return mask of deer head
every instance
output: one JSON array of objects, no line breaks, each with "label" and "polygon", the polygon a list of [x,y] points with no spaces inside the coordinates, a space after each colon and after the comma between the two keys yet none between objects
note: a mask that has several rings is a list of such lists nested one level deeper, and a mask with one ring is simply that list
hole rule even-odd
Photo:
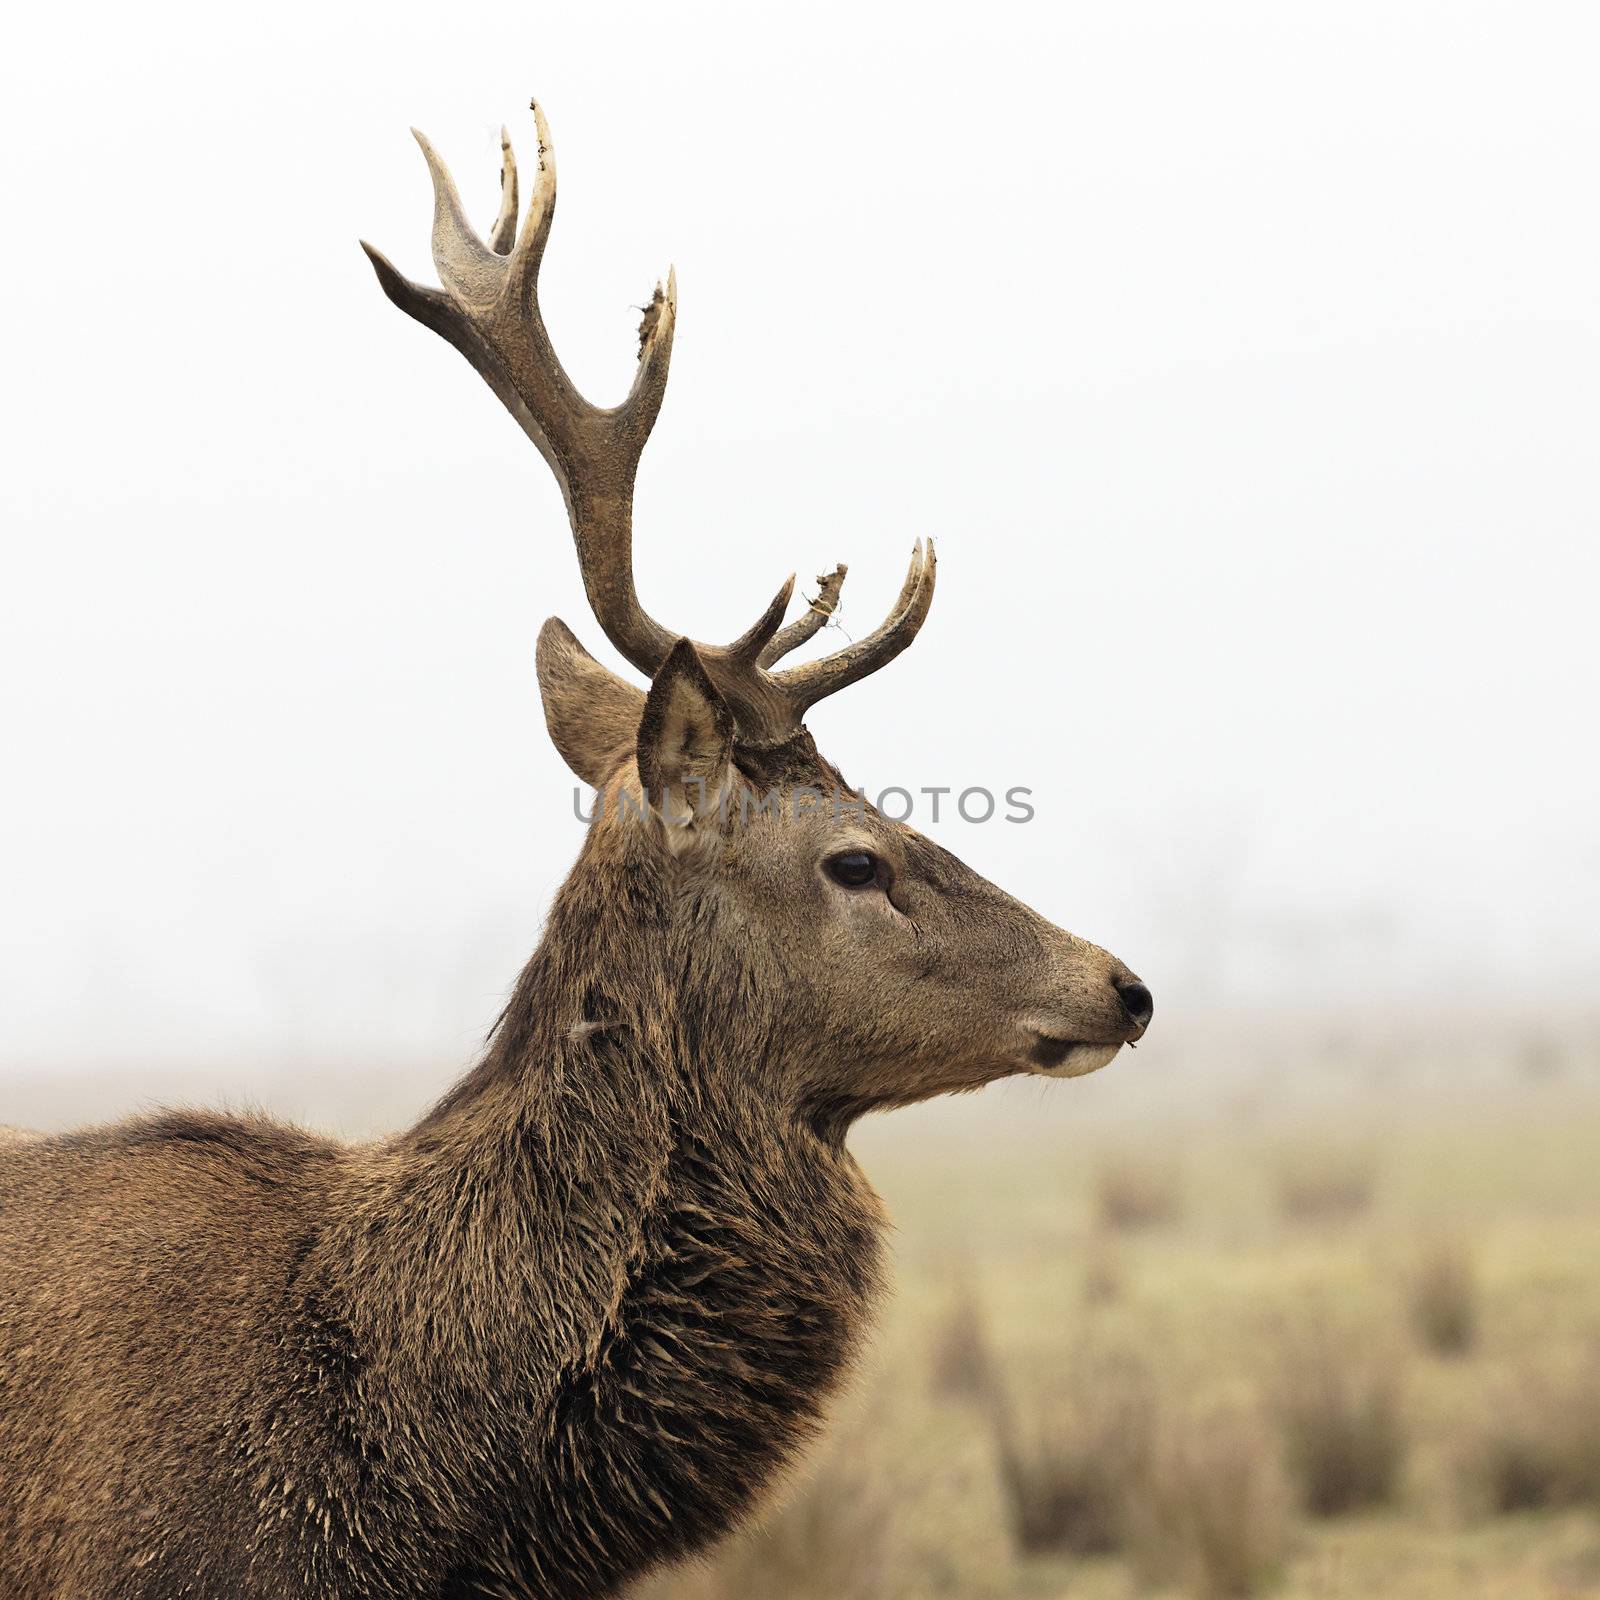
[{"label": "deer head", "polygon": [[531,200],[519,227],[518,169],[504,133],[501,208],[485,242],[470,226],[448,170],[418,133],[434,186],[433,253],[442,288],[415,285],[364,244],[388,298],[465,354],[539,449],[561,485],[592,612],[614,647],[651,682],[647,693],[597,663],[557,618],[544,623],[536,665],[551,738],[574,773],[599,792],[597,813],[569,886],[653,882],[650,934],[685,1005],[718,1015],[759,1013],[763,1044],[749,1055],[774,1064],[771,1090],[828,1121],[1025,1071],[1068,1077],[1096,1069],[1143,1034],[1153,1012],[1149,991],[1109,953],[1054,926],[912,829],[877,812],[820,756],[802,719],[815,703],[886,665],[912,642],[927,617],[936,581],[932,542],[916,545],[902,589],[882,626],[858,641],[804,665],[777,665],[818,630],[838,603],[845,566],[819,579],[819,596],[786,627],[792,575],[753,625],[727,646],[690,642],[648,615],[637,596],[632,567],[632,497],[638,461],[663,399],[677,311],[675,277],[657,287],[641,321],[637,377],[622,404],[600,409],[578,393],[554,352],[539,307],[538,274],[554,211],[557,178],[547,125],[537,103],[538,162]]}]

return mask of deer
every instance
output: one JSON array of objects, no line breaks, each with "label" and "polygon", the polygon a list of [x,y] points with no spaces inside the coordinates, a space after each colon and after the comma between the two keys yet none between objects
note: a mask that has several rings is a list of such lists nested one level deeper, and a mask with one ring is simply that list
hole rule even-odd
[{"label": "deer", "polygon": [[[885,817],[820,754],[804,719],[816,704],[882,668],[912,644],[930,610],[936,557],[922,540],[884,624],[827,655],[780,667],[837,605],[846,568],[827,574],[806,612],[786,624],[794,578],[730,645],[693,643],[644,611],[633,580],[632,503],[637,464],[663,399],[678,308],[674,275],[648,301],[631,392],[611,409],[582,398],[550,346],[537,281],[557,192],[550,132],[534,104],[539,155],[525,216],[510,139],[502,133],[501,208],[485,240],[470,227],[449,171],[419,133],[434,192],[432,247],[441,287],[418,286],[364,244],[387,298],[465,355],[531,439],[560,483],[593,619],[647,687],[603,667],[558,619],[539,632],[535,668],[551,741],[597,800],[575,866],[554,898],[541,938],[475,1064],[412,1128],[368,1143],[345,1143],[259,1115],[178,1108],[110,1125],[0,1140],[0,1589],[11,1599],[604,1600],[652,1569],[703,1552],[758,1508],[819,1430],[865,1339],[883,1287],[884,1210],[846,1143],[860,1116],[1028,1073],[1069,1078],[1104,1066],[1151,1023],[1151,993],[1123,963],[1008,896],[908,824]],[[838,803],[786,805],[804,791]]]}]

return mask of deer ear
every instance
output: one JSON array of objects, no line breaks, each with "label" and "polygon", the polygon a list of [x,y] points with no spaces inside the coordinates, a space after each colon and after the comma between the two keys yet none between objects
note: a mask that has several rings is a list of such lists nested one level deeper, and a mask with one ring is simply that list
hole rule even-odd
[{"label": "deer ear", "polygon": [[645,694],[594,660],[560,619],[549,618],[540,630],[536,655],[536,669],[548,731],[560,755],[579,779],[598,790],[632,751],[645,705]]},{"label": "deer ear", "polygon": [[637,733],[637,761],[640,780],[648,805],[672,828],[691,828],[698,819],[717,815],[732,774],[733,719],[689,639],[678,639],[657,672],[645,702]]}]

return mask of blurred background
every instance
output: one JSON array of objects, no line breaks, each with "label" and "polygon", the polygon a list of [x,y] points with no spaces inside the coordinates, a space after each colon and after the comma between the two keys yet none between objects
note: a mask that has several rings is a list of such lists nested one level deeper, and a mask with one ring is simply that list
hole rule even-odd
[{"label": "blurred background", "polygon": [[382,299],[356,237],[428,282],[429,185],[406,126],[426,128],[485,226],[495,212],[500,121],[531,155],[530,92],[549,113],[563,178],[543,302],[568,371],[602,403],[630,382],[638,307],[675,262],[681,317],[668,400],[640,473],[635,564],[645,604],[694,636],[730,638],[785,575],[851,564],[840,626],[859,636],[888,608],[915,536],[939,541],[941,593],[916,651],[813,719],[819,742],[861,786],[1030,788],[1030,823],[916,822],[989,876],[1135,966],[1158,999],[1150,1040],[1093,1081],[1015,1085],[864,1126],[857,1147],[897,1213],[902,1291],[857,1395],[788,1507],[684,1591],[746,1596],[1100,1594],[1600,1595],[1600,993],[1600,765],[1595,748],[1600,292],[1595,14],[1574,4],[888,6],[286,4],[246,12],[163,2],[31,9],[12,22],[0,78],[6,180],[0,673],[0,1121],[61,1126],[172,1099],[259,1105],[356,1136],[407,1122],[472,1060],[581,841],[572,781],[544,736],[531,665],[537,624],[556,613],[615,665],[585,607],[557,490],[536,453],[461,358]]}]

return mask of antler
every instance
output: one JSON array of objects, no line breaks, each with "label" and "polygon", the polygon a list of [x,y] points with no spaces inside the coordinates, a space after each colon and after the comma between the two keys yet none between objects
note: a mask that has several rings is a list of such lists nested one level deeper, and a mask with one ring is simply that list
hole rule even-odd
[{"label": "antler", "polygon": [[[467,222],[453,179],[424,136],[416,133],[432,178],[435,201],[432,250],[442,289],[416,285],[398,273],[381,252],[362,242],[386,294],[400,308],[450,341],[482,375],[541,452],[562,486],[589,604],[611,642],[637,669],[653,677],[678,637],[645,612],[636,593],[632,564],[632,500],[638,462],[664,396],[676,317],[676,278],[669,272],[665,291],[658,282],[641,321],[638,369],[628,396],[615,408],[597,408],[577,391],[553,350],[539,307],[537,277],[554,213],[557,171],[545,116],[534,101],[539,163],[526,216],[518,228],[518,175],[509,137],[502,129],[502,193],[499,213],[485,244]],[[827,657],[774,673],[768,668],[819,630],[836,607],[846,568],[819,579],[820,595],[794,623],[781,627],[795,582],[792,575],[754,626],[729,646],[696,645],[708,672],[731,705],[743,744],[771,744],[793,735],[810,705],[883,666],[910,643],[928,612],[936,576],[932,544],[919,542],[899,598],[885,623],[872,634]]]}]

